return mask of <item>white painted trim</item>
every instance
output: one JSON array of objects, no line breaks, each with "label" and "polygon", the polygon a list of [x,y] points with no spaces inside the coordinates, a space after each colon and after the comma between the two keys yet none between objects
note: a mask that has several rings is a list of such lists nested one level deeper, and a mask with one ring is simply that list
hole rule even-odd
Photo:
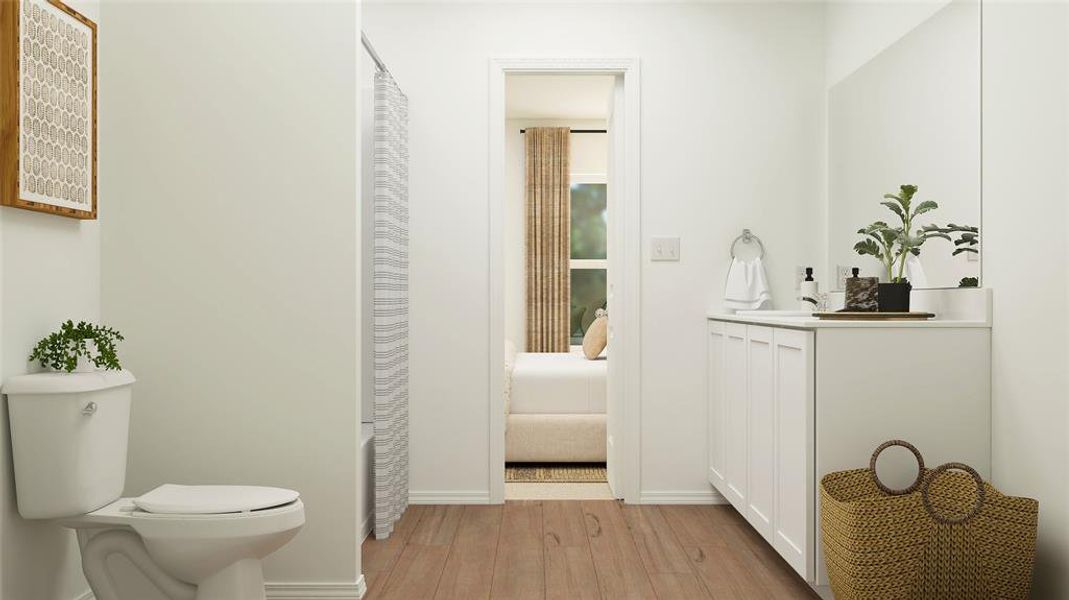
[{"label": "white painted trim", "polygon": [[481,504],[488,504],[492,503],[488,492],[484,490],[476,491],[410,491],[409,496],[409,505],[416,505],[422,504],[429,505],[462,504],[468,505]]},{"label": "white painted trim", "polygon": [[570,184],[607,184],[607,173],[570,173]]},{"label": "white painted trim", "polygon": [[[489,64],[488,82],[489,118],[488,154],[489,161],[488,186],[488,316],[489,320],[488,357],[489,370],[487,396],[489,410],[488,431],[488,497],[490,504],[504,503],[505,415],[503,392],[505,384],[504,373],[504,279],[503,211],[502,205],[506,196],[505,187],[505,65],[492,59]],[[496,401],[495,391],[502,391],[500,402]],[[500,478],[495,474],[501,470]]]},{"label": "white painted trim", "polygon": [[569,269],[608,269],[608,260],[604,259],[570,259],[569,264]]},{"label": "white painted trim", "polygon": [[355,583],[266,583],[265,592],[267,600],[360,600],[366,593],[367,589],[364,577],[362,573]]},{"label": "white painted trim", "polygon": [[640,73],[638,59],[600,58],[499,58],[490,60],[488,77],[489,103],[488,153],[489,159],[488,206],[489,210],[488,295],[489,336],[488,347],[489,462],[488,467],[489,503],[504,503],[505,428],[503,347],[504,333],[504,293],[503,200],[506,196],[505,167],[505,75],[514,73],[537,74],[610,74],[623,77],[625,112],[622,123],[626,169],[618,175],[624,178],[622,200],[614,200],[613,211],[621,211],[619,247],[624,249],[623,258],[614,258],[614,267],[621,270],[623,286],[616,305],[622,306],[613,322],[613,336],[619,345],[612,358],[623,366],[617,370],[624,381],[612,387],[621,391],[623,397],[617,404],[623,413],[621,439],[616,440],[621,452],[618,468],[619,493],[627,503],[640,503],[641,427],[641,362],[640,317],[642,252],[641,232],[640,137]]},{"label": "white painted trim", "polygon": [[[354,583],[265,583],[265,595],[268,600],[360,600],[366,593],[367,589],[364,575],[361,574],[358,580]],[[90,589],[73,600],[94,600],[95,596]]]},{"label": "white painted trim", "polygon": [[644,491],[641,495],[641,504],[677,505],[721,505],[728,504],[727,500],[715,490],[706,491]]}]

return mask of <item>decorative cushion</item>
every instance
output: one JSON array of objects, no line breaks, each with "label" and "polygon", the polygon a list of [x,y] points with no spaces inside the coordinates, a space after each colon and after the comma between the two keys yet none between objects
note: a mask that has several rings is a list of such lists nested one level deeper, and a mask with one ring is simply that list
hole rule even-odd
[{"label": "decorative cushion", "polygon": [[599,310],[599,315],[591,324],[588,328],[583,340],[583,351],[586,358],[592,360],[596,359],[606,347],[607,343],[607,326],[608,316]]}]

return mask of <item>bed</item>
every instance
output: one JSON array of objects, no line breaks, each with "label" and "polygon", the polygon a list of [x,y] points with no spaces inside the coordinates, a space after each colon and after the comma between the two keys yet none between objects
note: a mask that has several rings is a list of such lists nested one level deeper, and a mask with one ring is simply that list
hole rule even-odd
[{"label": "bed", "polygon": [[578,350],[566,353],[507,353],[506,360],[506,462],[604,462],[606,458],[606,385],[607,361],[604,356],[590,361]]}]

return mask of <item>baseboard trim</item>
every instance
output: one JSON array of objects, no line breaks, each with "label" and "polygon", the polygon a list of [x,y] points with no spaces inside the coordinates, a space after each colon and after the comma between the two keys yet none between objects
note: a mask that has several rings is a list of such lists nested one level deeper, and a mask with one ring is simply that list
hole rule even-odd
[{"label": "baseboard trim", "polygon": [[645,491],[640,494],[640,504],[685,505],[717,505],[728,504],[727,500],[715,490],[706,491]]},{"label": "baseboard trim", "polygon": [[360,600],[365,595],[367,590],[364,577],[362,573],[355,583],[269,583],[265,584],[266,599],[271,600]]},{"label": "baseboard trim", "polygon": [[[362,573],[356,582],[351,584],[345,583],[267,583],[264,588],[267,600],[361,600],[367,592],[366,581]],[[73,600],[94,600],[95,598],[90,589]]]},{"label": "baseboard trim", "polygon": [[461,504],[475,505],[480,504],[490,504],[490,499],[488,491],[409,491],[409,503],[415,505],[438,505]]}]

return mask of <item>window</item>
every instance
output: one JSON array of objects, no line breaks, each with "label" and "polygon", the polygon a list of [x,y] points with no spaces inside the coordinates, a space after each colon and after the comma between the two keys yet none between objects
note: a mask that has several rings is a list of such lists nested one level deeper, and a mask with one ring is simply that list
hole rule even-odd
[{"label": "window", "polygon": [[587,329],[595,318],[596,309],[606,308],[607,290],[607,187],[604,175],[579,175],[573,174],[571,178],[571,238],[570,261],[571,293],[571,318],[570,327],[572,344],[581,344]]}]

